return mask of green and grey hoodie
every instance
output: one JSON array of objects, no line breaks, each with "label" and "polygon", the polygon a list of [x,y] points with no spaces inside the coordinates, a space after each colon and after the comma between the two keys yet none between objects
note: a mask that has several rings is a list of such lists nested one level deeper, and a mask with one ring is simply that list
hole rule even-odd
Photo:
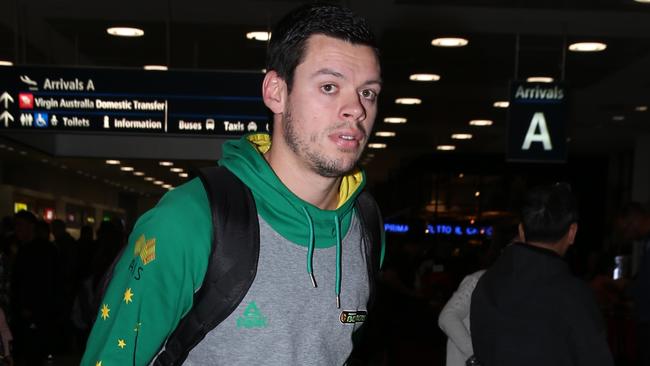
[{"label": "green and grey hoodie", "polygon": [[[367,271],[359,224],[354,212],[354,201],[364,184],[363,172],[359,171],[344,178],[341,184],[338,209],[322,210],[297,197],[283,185],[262,156],[270,147],[270,137],[265,134],[257,134],[224,144],[221,164],[229,169],[251,188],[257,206],[260,225],[260,255],[256,277],[249,291],[236,310],[191,351],[185,365],[304,365],[335,365],[344,363],[352,348],[352,334],[363,319],[369,293]],[[194,291],[200,287],[206,268],[211,245],[210,211],[202,184],[196,179],[166,194],[156,207],[142,216],[130,238],[127,253],[119,262],[88,344],[82,365],[105,365],[145,364],[151,359],[182,317],[190,308]]]}]

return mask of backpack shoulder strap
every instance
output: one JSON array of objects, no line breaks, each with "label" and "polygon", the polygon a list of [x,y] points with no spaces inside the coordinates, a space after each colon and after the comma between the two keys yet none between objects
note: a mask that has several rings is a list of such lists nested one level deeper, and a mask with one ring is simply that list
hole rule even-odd
[{"label": "backpack shoulder strap", "polygon": [[356,206],[361,225],[368,270],[370,285],[370,295],[368,308],[369,310],[374,302],[375,283],[380,269],[383,256],[383,245],[384,239],[383,222],[380,210],[374,198],[365,190],[357,196]]},{"label": "backpack shoulder strap", "polygon": [[248,291],[256,275],[259,253],[259,224],[254,200],[248,187],[226,168],[215,166],[201,170],[199,175],[208,196],[212,214],[213,230],[212,249],[203,283],[195,295],[192,308],[180,322],[168,339],[163,350],[158,355],[153,364],[157,366],[168,365],[181,365],[191,350],[214,328],[234,311]]}]

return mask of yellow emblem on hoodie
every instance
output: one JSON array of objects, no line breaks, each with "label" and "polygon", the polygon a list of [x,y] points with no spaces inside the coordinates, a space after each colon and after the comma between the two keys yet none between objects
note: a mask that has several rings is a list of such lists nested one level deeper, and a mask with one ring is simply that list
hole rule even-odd
[{"label": "yellow emblem on hoodie", "polygon": [[154,238],[146,239],[143,233],[138,239],[135,244],[134,255],[139,256],[141,258],[143,265],[146,265],[154,260],[155,260],[155,249],[156,239]]}]

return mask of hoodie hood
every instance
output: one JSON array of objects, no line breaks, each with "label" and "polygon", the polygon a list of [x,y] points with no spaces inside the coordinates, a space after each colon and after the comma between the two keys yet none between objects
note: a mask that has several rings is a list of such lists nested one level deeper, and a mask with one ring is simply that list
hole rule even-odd
[{"label": "hoodie hood", "polygon": [[299,198],[282,183],[263,156],[271,147],[271,136],[263,132],[245,136],[240,139],[224,142],[222,157],[219,161],[219,165],[226,167],[248,186],[252,193],[260,216],[277,232],[286,239],[296,244],[307,247],[313,245],[317,248],[324,248],[334,246],[349,229],[353,213],[355,199],[365,185],[365,175],[362,170],[356,169],[350,174],[342,178],[339,193],[339,204],[335,210],[323,210]]}]

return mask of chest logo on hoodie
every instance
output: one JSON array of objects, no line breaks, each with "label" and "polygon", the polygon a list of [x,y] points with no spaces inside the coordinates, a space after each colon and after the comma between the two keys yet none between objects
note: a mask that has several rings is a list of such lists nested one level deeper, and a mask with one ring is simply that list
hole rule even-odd
[{"label": "chest logo on hoodie", "polygon": [[255,328],[266,328],[268,323],[267,322],[267,318],[263,315],[255,302],[253,301],[248,304],[243,313],[237,320],[237,327],[240,328],[250,329]]},{"label": "chest logo on hoodie", "polygon": [[345,324],[349,324],[360,323],[365,321],[367,317],[367,311],[342,311],[340,315],[340,319],[341,323]]}]

